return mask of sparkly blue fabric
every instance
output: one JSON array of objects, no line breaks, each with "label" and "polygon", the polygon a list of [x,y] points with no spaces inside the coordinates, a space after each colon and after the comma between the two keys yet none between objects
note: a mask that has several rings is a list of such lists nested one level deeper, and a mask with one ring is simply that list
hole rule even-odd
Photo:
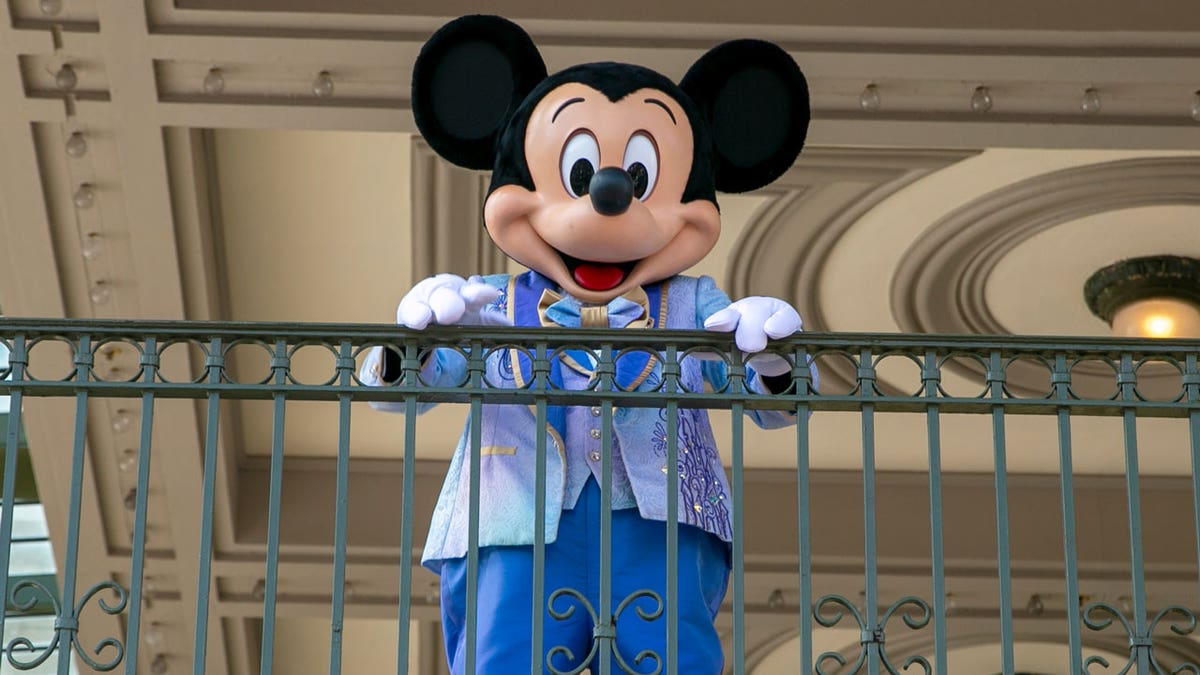
[{"label": "sparkly blue fabric", "polygon": [[[537,429],[533,407],[516,405],[486,405],[481,420],[483,454],[481,458],[480,547],[533,544]],[[679,521],[699,528],[727,542],[732,540],[729,487],[706,411],[682,407],[678,412]],[[613,446],[621,461],[615,464],[614,484],[621,486],[615,504],[624,506],[626,481],[643,519],[666,520],[666,419],[662,409],[617,407],[613,415]],[[545,527],[547,544],[556,540],[561,512],[575,502],[579,483],[595,471],[571,471],[588,454],[582,445],[591,442],[591,426],[580,426],[583,414],[569,416],[563,406],[549,406],[546,433],[547,467]],[[423,555],[423,564],[437,573],[443,560],[463,557],[467,552],[469,493],[469,419],[452,459],[435,509]],[[646,289],[658,328],[699,329],[707,317],[731,303],[709,277],[697,278],[678,276]],[[518,276],[496,275],[482,278],[502,292],[488,310],[505,314],[518,326],[540,326],[535,307],[544,287],[557,288],[538,273],[530,272]],[[525,387],[533,380],[528,356],[518,350],[497,350],[487,358],[485,380],[490,387]],[[618,356],[616,380],[622,387],[637,383],[637,391],[655,391],[661,386],[661,364],[643,351]],[[681,361],[681,386],[688,391],[702,391],[706,383],[717,391],[728,386],[723,362],[686,358]],[[464,382],[466,363],[460,352],[440,349],[422,371],[423,380],[433,386],[453,386]],[[772,429],[795,423],[795,415],[778,411],[754,411],[748,414],[757,425]],[[551,365],[550,380],[557,386],[586,386],[587,378],[563,377],[568,365],[556,358]],[[750,368],[746,382],[752,391],[765,392],[761,379]],[[371,369],[373,353],[362,370],[363,383],[373,384]]]}]

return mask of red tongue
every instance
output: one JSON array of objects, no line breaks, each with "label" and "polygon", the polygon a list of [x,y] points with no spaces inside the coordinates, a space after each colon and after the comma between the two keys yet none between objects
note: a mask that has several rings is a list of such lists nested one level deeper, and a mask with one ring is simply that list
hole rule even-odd
[{"label": "red tongue", "polygon": [[615,287],[624,279],[624,273],[619,266],[591,263],[583,263],[576,267],[573,274],[575,281],[587,290],[604,291]]}]

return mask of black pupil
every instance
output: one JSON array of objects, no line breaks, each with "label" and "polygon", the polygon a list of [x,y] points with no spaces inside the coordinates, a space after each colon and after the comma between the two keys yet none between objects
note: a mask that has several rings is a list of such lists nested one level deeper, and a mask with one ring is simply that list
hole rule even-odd
[{"label": "black pupil", "polygon": [[573,163],[570,172],[570,187],[575,196],[580,197],[588,194],[591,180],[596,170],[587,159],[580,158]]},{"label": "black pupil", "polygon": [[648,185],[648,172],[645,166],[641,162],[636,162],[630,166],[627,170],[632,180],[634,188],[634,197],[640,199],[645,195]]}]

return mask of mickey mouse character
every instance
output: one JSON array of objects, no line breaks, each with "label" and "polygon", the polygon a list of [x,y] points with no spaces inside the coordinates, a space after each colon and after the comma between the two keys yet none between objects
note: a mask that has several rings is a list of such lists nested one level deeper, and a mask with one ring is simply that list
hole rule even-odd
[{"label": "mickey mouse character", "polygon": [[[680,275],[714,248],[721,227],[715,191],[742,192],[767,185],[790,167],[802,148],[809,117],[807,82],[792,58],[774,44],[749,39],[724,43],[701,56],[678,85],[657,72],[633,65],[600,62],[575,66],[549,76],[537,49],[522,28],[500,17],[467,16],[448,23],[430,38],[414,64],[412,110],[423,137],[443,158],[466,168],[493,171],[483,219],[493,242],[530,272],[465,279],[443,274],[421,281],[400,301],[397,322],[414,330],[433,324],[697,329],[734,332],[738,348],[751,354],[746,381],[753,392],[782,391],[791,385],[791,362],[763,351],[769,338],[782,338],[801,330],[801,317],[783,300],[755,296],[731,303],[709,278]],[[482,409],[477,671],[489,675],[530,672],[536,442],[539,433],[547,436],[545,589],[575,588],[597,608],[602,420],[599,408],[551,406],[547,428],[539,430],[528,406],[490,404]],[[721,673],[724,659],[713,622],[726,591],[731,537],[729,488],[705,411],[685,408],[678,413],[680,514],[678,561],[680,674]],[[660,409],[618,408],[612,421],[612,607],[645,588],[666,597],[666,414]],[[464,672],[470,442],[464,431],[436,506],[422,563],[441,576],[443,628],[452,673]],[[622,614],[614,641],[614,672],[655,672],[666,652],[665,620],[650,609]],[[563,621],[546,614],[543,665],[564,672],[595,667],[592,616],[579,610]],[[490,386],[524,387],[533,379],[528,357],[517,350],[498,350],[486,360]],[[616,383],[623,388],[653,390],[660,382],[659,356],[629,352],[617,360]],[[583,389],[592,381],[595,355],[569,350],[552,360],[550,379],[558,388]],[[461,352],[436,350],[421,367],[424,382],[450,387],[465,380],[466,364]],[[681,361],[681,385],[691,392],[727,384],[724,363],[690,358]],[[398,378],[400,358],[389,350],[375,349],[363,367],[362,381],[379,386]],[[753,421],[768,428],[795,423],[787,412],[757,411]]]}]

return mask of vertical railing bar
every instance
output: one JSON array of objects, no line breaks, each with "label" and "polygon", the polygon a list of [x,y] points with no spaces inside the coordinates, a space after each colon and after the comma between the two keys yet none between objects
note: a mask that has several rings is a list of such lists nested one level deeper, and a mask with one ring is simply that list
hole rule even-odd
[{"label": "vertical railing bar", "polygon": [[[1126,406],[1123,411],[1123,434],[1125,458],[1130,554],[1134,637],[1146,637],[1147,611],[1140,503],[1139,470],[1136,424],[1136,410],[1132,407]],[[1131,403],[1136,401],[1136,377],[1130,353],[1122,353],[1119,378],[1122,402]],[[1150,674],[1149,650],[1138,647],[1135,651],[1138,674]]]},{"label": "vertical railing bar", "polygon": [[[15,389],[10,395],[10,409],[5,444],[5,457],[3,479],[3,491],[0,495],[0,500],[7,503],[0,503],[0,600],[7,605],[13,522],[14,516],[16,476],[18,471],[19,434],[21,419],[23,389]],[[9,358],[11,380],[17,382],[24,381],[24,365],[27,358],[24,335],[17,335],[13,342],[13,350]],[[0,611],[0,638],[4,637],[5,621],[7,612]]]},{"label": "vertical railing bar", "polygon": [[[476,675],[478,608],[479,543],[481,478],[482,410],[482,394],[474,393],[469,396],[470,418],[469,497],[466,607],[467,611],[465,670],[466,675]],[[469,386],[472,391],[479,392],[482,388],[482,343],[478,340],[472,340],[468,360]]]},{"label": "vertical railing bar", "polygon": [[410,341],[405,346],[403,384],[410,392],[405,396],[402,492],[401,537],[399,563],[399,586],[397,668],[397,675],[408,675],[410,643],[413,521],[413,504],[414,500],[416,439],[418,406],[415,389],[419,383],[418,355],[416,345]]},{"label": "vertical railing bar", "polygon": [[[195,636],[193,648],[193,675],[205,675],[210,593],[213,526],[219,426],[220,396],[219,391],[213,390],[208,395],[206,417],[205,450],[201,515],[201,540],[199,550],[200,557],[197,581],[197,594]],[[206,365],[208,384],[220,385],[224,361],[222,339],[212,337]]]},{"label": "vertical railing bar", "polygon": [[[264,589],[264,606],[260,669],[261,675],[270,675],[273,671],[274,643],[278,581],[278,569],[285,420],[286,393],[278,392],[273,395],[273,421],[271,459],[269,479],[269,494],[266,575]],[[286,340],[276,340],[271,366],[275,385],[286,385],[289,363]]]},{"label": "vertical railing bar", "polygon": [[924,369],[924,394],[931,402],[926,407],[928,448],[931,537],[932,592],[935,644],[935,674],[947,675],[948,669],[945,568],[943,536],[942,470],[940,424],[940,406],[934,402],[938,397],[938,384],[940,380],[940,371],[935,350],[930,349],[925,352]]},{"label": "vertical railing bar", "polygon": [[[336,480],[333,584],[331,591],[331,612],[330,675],[341,675],[344,620],[345,580],[348,506],[348,484],[351,417],[351,398],[349,394],[340,394],[339,399],[339,420]],[[338,358],[338,382],[341,387],[351,386],[354,363],[350,341],[344,339],[340,344]]]},{"label": "vertical railing bar", "polygon": [[[61,619],[73,620],[77,571],[79,527],[82,496],[83,468],[85,457],[87,407],[89,395],[87,387],[93,360],[90,336],[81,335],[76,346],[74,380],[79,385],[75,398],[76,403],[72,457],[72,471],[68,517],[68,528],[61,602]],[[59,650],[57,668],[58,675],[70,675],[72,632],[67,630],[57,630],[56,637]]]},{"label": "vertical railing bar", "polygon": [[[1196,561],[1200,565],[1200,410],[1193,409],[1189,414],[1189,430],[1192,467],[1192,474],[1191,478],[1193,497],[1194,520],[1196,553]],[[1189,354],[1186,358],[1184,378],[1186,399],[1188,403],[1194,406],[1200,401],[1200,370],[1197,354]]]},{"label": "vertical railing bar", "polygon": [[546,608],[545,578],[546,534],[546,508],[548,412],[547,401],[543,393],[548,389],[546,371],[548,365],[547,344],[539,342],[535,349],[532,387],[538,394],[535,405],[535,426],[537,431],[535,445],[535,494],[533,555],[534,559],[531,602],[532,620],[531,675],[538,675],[543,672],[544,637]]},{"label": "vertical railing bar", "polygon": [[[733,643],[734,671],[735,675],[745,675],[745,591],[744,568],[745,551],[744,546],[744,451],[743,446],[744,426],[744,406],[741,400],[736,400],[731,407],[732,460],[733,524]],[[745,394],[744,377],[740,388],[739,395]]]},{"label": "vertical railing bar", "polygon": [[[1075,508],[1074,504],[1072,440],[1070,409],[1062,405],[1057,412],[1060,476],[1060,488],[1062,504],[1064,562],[1065,569],[1069,651],[1071,655],[1071,675],[1084,675],[1082,664],[1081,618],[1079,610],[1079,591]],[[1056,398],[1064,402],[1069,400],[1069,370],[1064,353],[1055,356],[1054,373],[1056,380],[1054,386]]]},{"label": "vertical railing bar", "polygon": [[[154,395],[151,389],[142,394],[142,403],[135,505],[135,511],[131,566],[130,609],[127,626],[125,675],[136,675],[138,659],[146,533],[147,504],[149,484],[154,406]],[[145,337],[142,359],[143,381],[150,386],[155,382],[158,370],[158,346],[155,336]]]},{"label": "vertical railing bar", "polygon": [[[813,616],[810,523],[810,447],[809,404],[806,397],[797,404],[797,473],[799,588],[800,672],[807,672],[813,668]],[[807,367],[798,365],[808,363],[807,351],[800,351],[796,359],[796,369],[805,368],[797,381],[798,394],[805,397],[809,396],[811,379]]]},{"label": "vertical railing bar", "polygon": [[1200,563],[1200,411],[1194,411],[1189,414],[1190,442],[1192,458],[1192,467],[1193,471],[1192,482],[1194,509],[1194,518],[1196,533],[1197,559]]},{"label": "vertical railing bar", "polygon": [[[880,671],[879,645],[875,637],[879,630],[876,509],[874,403],[863,403],[861,407],[861,426],[863,461],[864,550],[865,602],[865,634],[871,638],[869,644],[865,644],[867,672],[871,675],[878,675]],[[860,394],[865,397],[874,397],[873,357],[869,349],[862,349],[860,353],[859,374]]]},{"label": "vertical railing bar", "polygon": [[[601,399],[601,433],[600,530],[600,564],[598,618],[600,624],[610,629],[613,621],[612,592],[612,444],[613,401],[611,397]],[[600,361],[600,391],[608,394],[613,388],[614,353],[611,343],[604,343],[601,348]],[[611,675],[613,646],[612,639],[599,639],[596,658],[599,662],[592,667],[601,675]]]},{"label": "vertical railing bar", "polygon": [[1000,352],[994,350],[990,353],[987,377],[990,397],[995,403],[992,407],[992,415],[994,458],[994,473],[997,534],[997,547],[1001,634],[1002,669],[1003,675],[1014,675],[1015,670],[1014,643],[1011,590],[1012,589],[1008,505],[1005,424],[1003,400],[1004,394],[1004,368]]},{"label": "vertical railing bar", "polygon": [[666,675],[678,675],[679,642],[679,600],[678,577],[679,493],[678,428],[678,395],[679,389],[677,348],[675,344],[667,344],[666,365],[670,370],[664,369],[667,398],[666,407],[666,455],[667,485],[666,543],[667,551],[666,586],[666,617],[667,621],[666,664]]}]

